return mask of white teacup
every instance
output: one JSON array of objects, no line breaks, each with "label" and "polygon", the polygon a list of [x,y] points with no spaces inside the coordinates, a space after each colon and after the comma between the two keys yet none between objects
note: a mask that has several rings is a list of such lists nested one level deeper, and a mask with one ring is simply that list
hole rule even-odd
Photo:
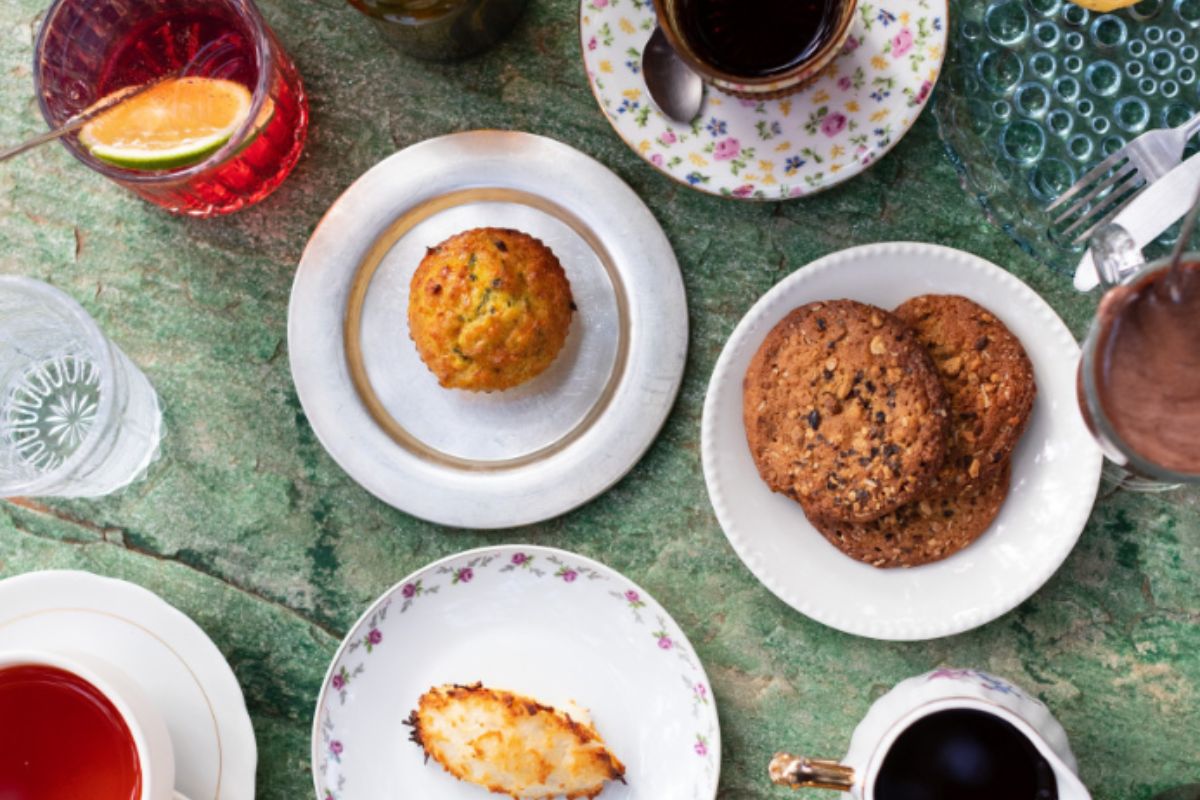
[{"label": "white teacup", "polygon": [[1090,800],[1090,794],[1078,777],[1076,761],[1070,749],[1065,731],[1043,703],[1009,682],[976,670],[966,669],[939,669],[903,681],[874,703],[853,733],[849,751],[842,762],[815,760],[782,753],[775,756],[770,765],[770,777],[775,783],[796,788],[826,788],[850,792],[856,800],[875,800],[877,781],[886,756],[899,737],[917,721],[934,713],[954,709],[970,709],[991,714],[1009,723],[1025,736],[1051,768],[1056,779],[1058,800]]},{"label": "white teacup", "polygon": [[137,800],[188,800],[174,790],[175,764],[172,742],[165,722],[157,709],[127,675],[106,662],[88,655],[66,651],[16,650],[0,652],[0,671],[19,666],[40,666],[56,668],[77,676],[90,684],[110,701],[126,725],[134,744],[141,776],[141,792]]}]

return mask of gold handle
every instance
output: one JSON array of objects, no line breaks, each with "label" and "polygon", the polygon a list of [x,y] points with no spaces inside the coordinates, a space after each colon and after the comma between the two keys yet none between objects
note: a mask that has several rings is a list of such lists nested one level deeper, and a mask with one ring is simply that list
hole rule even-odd
[{"label": "gold handle", "polygon": [[797,789],[802,788],[819,788],[850,792],[854,783],[854,770],[835,761],[809,759],[804,757],[783,753],[777,753],[769,765],[769,774],[773,783]]}]

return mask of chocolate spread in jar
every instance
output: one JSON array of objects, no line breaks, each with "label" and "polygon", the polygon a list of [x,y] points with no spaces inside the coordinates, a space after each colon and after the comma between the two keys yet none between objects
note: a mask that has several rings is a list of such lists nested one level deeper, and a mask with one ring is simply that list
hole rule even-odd
[{"label": "chocolate spread in jar", "polygon": [[1177,292],[1173,296],[1166,283],[1167,269],[1156,271],[1127,286],[1117,287],[1104,296],[1099,308],[1100,332],[1096,347],[1096,381],[1101,407],[1123,444],[1149,462],[1175,472],[1200,475],[1200,263],[1185,264]]}]

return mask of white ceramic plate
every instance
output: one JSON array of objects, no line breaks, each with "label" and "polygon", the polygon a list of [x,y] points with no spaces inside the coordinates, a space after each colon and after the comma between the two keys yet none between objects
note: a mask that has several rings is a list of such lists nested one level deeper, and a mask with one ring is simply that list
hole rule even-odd
[{"label": "white ceramic plate", "polygon": [[583,60],[594,95],[618,135],[651,166],[676,181],[706,193],[746,200],[782,200],[819,192],[856,176],[892,149],[914,123],[928,99],[939,74],[946,49],[948,8],[946,0],[859,0],[856,18],[843,52],[811,85],[786,98],[762,101],[743,101],[708,87],[703,111],[690,125],[669,120],[652,105],[641,72],[641,52],[657,22],[652,0],[582,0],[580,17]]},{"label": "white ceramic plate", "polygon": [[[289,355],[298,395],[320,441],[348,474],[385,502],[424,519],[458,527],[501,528],[542,521],[584,504],[620,479],[649,447],[671,408],[682,377],[688,338],[686,299],[675,255],[652,214],[631,189],[600,163],[560,142],[520,132],[480,131],[430,139],[389,157],[356,181],[331,208],[309,241],[297,273],[289,307]],[[451,235],[475,227],[512,227],[545,241],[564,266],[577,308],[565,348],[547,371],[521,387],[489,394],[442,389],[418,356],[407,327],[408,284],[426,250]]]},{"label": "white ceramic plate", "polygon": [[0,649],[53,649],[65,647],[102,659],[130,676],[159,708],[168,727],[175,751],[177,788],[192,800],[254,800],[257,745],[239,684],[222,654],[195,622],[150,591],[128,582],[77,571],[44,571],[0,581]]},{"label": "white ceramic plate", "polygon": [[[708,389],[702,427],[703,464],[711,501],[729,541],[752,572],[781,599],[817,621],[846,632],[880,639],[921,640],[963,632],[999,617],[1033,594],[1061,565],[1082,532],[1098,491],[1102,456],[1081,417],[1076,400],[1075,379],[1080,349],[1066,326],[1045,301],[1017,278],[981,258],[945,247],[914,243],[890,243],[851,248],[823,258],[791,274],[760,299],[741,321],[720,356]],[[929,293],[965,295],[991,310],[1019,337],[1032,361],[1039,390],[1030,425],[1014,454],[1011,491],[996,521],[978,541],[946,560],[911,569],[879,570],[844,556],[810,525],[798,504],[769,490],[758,475],[746,441],[742,412],[742,384],[747,365],[770,329],[794,308],[812,301],[848,298],[891,309],[910,297]]]},{"label": "white ceramic plate", "polygon": [[487,686],[515,691],[555,706],[573,701],[588,710],[599,733],[627,769],[626,784],[608,784],[598,800],[711,800],[716,796],[720,761],[720,736],[715,705],[705,672],[688,640],[666,611],[648,593],[606,566],[568,552],[542,547],[512,545],[471,550],[436,562],[408,576],[374,603],[348,634],[329,669],[315,713],[312,747],[313,773],[318,800],[380,800],[405,797],[426,800],[483,800],[490,796],[483,788],[458,782],[408,740],[411,729],[403,725],[422,693],[437,684],[482,682]]}]

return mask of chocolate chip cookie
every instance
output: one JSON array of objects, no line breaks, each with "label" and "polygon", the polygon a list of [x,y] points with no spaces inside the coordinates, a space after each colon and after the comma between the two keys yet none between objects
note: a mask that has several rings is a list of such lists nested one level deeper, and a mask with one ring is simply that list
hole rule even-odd
[{"label": "chocolate chip cookie", "polygon": [[1006,498],[1010,482],[1010,469],[1007,460],[998,471],[984,481],[953,495],[918,500],[878,519],[864,523],[854,523],[813,520],[814,524],[830,543],[849,556],[879,568],[912,567],[943,559],[959,551],[979,538],[988,528],[998,514]]},{"label": "chocolate chip cookie", "polygon": [[935,492],[954,494],[966,487],[987,480],[1001,470],[1028,424],[1037,392],[1032,364],[1019,340],[991,312],[963,296],[927,295],[910,299],[896,309],[895,314],[915,331],[917,338],[932,358],[949,399],[951,428],[946,461],[936,480]]},{"label": "chocolate chip cookie", "polygon": [[849,300],[812,303],[794,310],[771,330],[751,362],[744,380],[743,414],[749,445],[760,475],[770,488],[800,502],[809,516],[863,522],[888,514],[926,491],[943,462],[948,424],[946,397],[932,363],[910,329],[883,309]]}]

